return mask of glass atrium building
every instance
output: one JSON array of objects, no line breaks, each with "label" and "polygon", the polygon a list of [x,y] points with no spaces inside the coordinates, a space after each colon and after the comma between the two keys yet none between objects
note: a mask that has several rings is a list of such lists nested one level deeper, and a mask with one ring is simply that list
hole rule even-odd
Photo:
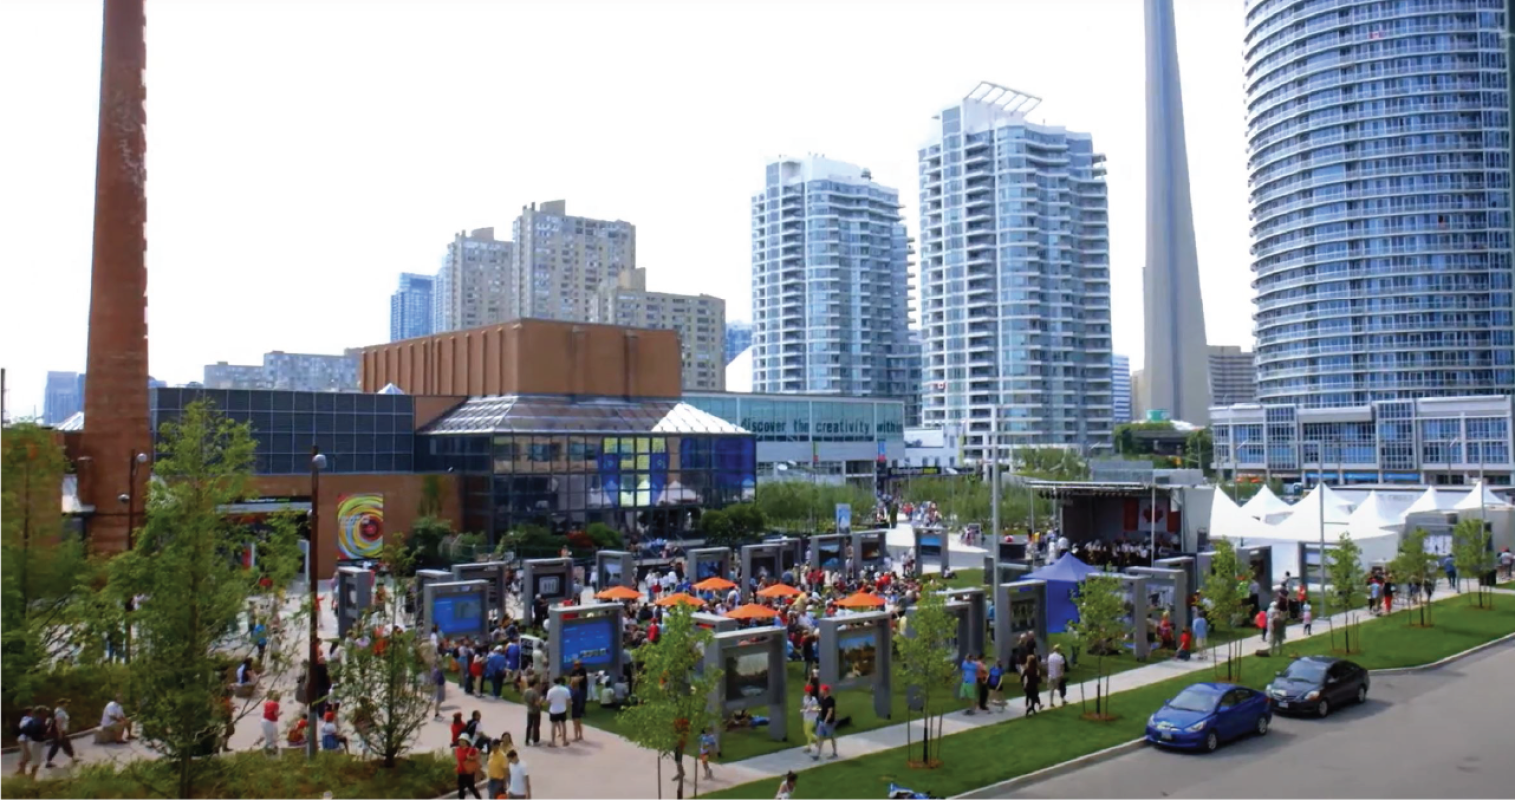
[{"label": "glass atrium building", "polygon": [[1306,407],[1363,407],[1383,400],[1515,393],[1515,330],[1512,314],[1509,68],[1504,0],[1249,0],[1246,7],[1245,80],[1252,222],[1258,401]]}]

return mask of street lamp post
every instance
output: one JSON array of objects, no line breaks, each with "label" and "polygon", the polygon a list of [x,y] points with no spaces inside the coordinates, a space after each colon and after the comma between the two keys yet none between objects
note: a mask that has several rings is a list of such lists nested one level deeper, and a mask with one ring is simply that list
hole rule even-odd
[{"label": "street lamp post", "polygon": [[307,567],[311,604],[309,631],[308,664],[306,674],[306,693],[308,720],[306,735],[306,753],[308,759],[313,760],[317,752],[317,736],[320,726],[320,721],[317,715],[317,688],[316,671],[319,658],[319,608],[317,574],[315,567],[319,526],[319,478],[321,470],[326,467],[326,457],[321,454],[319,445],[312,445],[310,466],[311,490],[310,538],[307,559]]},{"label": "street lamp post", "polygon": [[[128,552],[134,549],[135,537],[135,503],[139,468],[146,464],[148,457],[145,452],[134,451],[129,461],[129,485],[127,495],[127,548]],[[125,606],[124,643],[123,655],[125,662],[130,663],[132,647],[132,629],[131,614],[134,610],[134,600],[129,598]]]},{"label": "street lamp post", "polygon": [[997,406],[991,406],[991,423],[990,434],[992,443],[990,473],[991,503],[991,533],[986,539],[991,548],[991,565],[990,586],[996,586],[1000,583],[999,572],[999,544],[1001,526],[1000,509],[1000,494],[1001,490],[999,466],[1000,440],[997,422]]}]

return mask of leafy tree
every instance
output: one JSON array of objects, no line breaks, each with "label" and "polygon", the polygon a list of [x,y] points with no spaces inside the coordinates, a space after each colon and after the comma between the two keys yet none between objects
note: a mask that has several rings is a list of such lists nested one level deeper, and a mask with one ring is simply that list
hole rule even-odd
[{"label": "leafy tree", "polygon": [[624,545],[624,540],[620,532],[605,523],[595,522],[588,525],[586,532],[595,545],[599,549],[616,550],[621,549]]},{"label": "leafy tree", "polygon": [[734,534],[743,539],[752,539],[761,537],[766,531],[766,519],[762,510],[752,503],[740,503],[728,507],[724,511],[732,526]]},{"label": "leafy tree", "polygon": [[442,499],[443,490],[441,476],[434,474],[424,476],[422,483],[422,497],[418,504],[417,512],[418,518],[435,518],[441,516],[443,504]]},{"label": "leafy tree", "polygon": [[[703,732],[715,730],[722,724],[723,713],[711,706],[711,697],[721,685],[724,670],[703,668],[703,653],[714,644],[711,631],[695,626],[689,607],[680,605],[670,609],[665,617],[657,643],[645,643],[635,649],[634,656],[642,681],[657,680],[657,687],[640,693],[641,701],[620,711],[618,716],[624,735],[634,743],[658,754],[657,774],[658,796],[662,797],[661,760],[666,757],[674,761],[678,770],[678,797],[684,797],[683,753],[691,749],[697,750],[699,737]],[[698,793],[698,771],[696,767],[694,793]]]},{"label": "leafy tree", "polygon": [[29,423],[20,423],[4,428],[0,448],[3,452],[3,470],[0,474],[0,572],[3,596],[0,608],[3,630],[0,653],[3,663],[5,708],[31,697],[32,690],[45,684],[50,671],[60,658],[88,642],[98,652],[101,633],[120,639],[116,631],[102,629],[85,616],[73,614],[75,600],[89,591],[88,583],[96,572],[79,537],[66,530],[59,491],[69,463],[53,431]]},{"label": "leafy tree", "polygon": [[[356,633],[344,648],[343,659],[334,676],[343,685],[344,709],[353,711],[354,731],[370,751],[378,755],[386,768],[394,767],[399,756],[408,750],[430,715],[434,689],[430,682],[430,665],[426,651],[429,640],[418,637],[415,629],[403,629],[404,600],[414,580],[399,577],[391,589],[378,591],[373,604],[356,627]],[[403,547],[387,546],[383,556],[395,576],[413,574]]]},{"label": "leafy tree", "polygon": [[409,556],[404,560],[413,569],[437,568],[444,566],[444,559],[441,553],[443,542],[453,535],[451,524],[445,520],[430,516],[423,516],[414,521],[410,532],[403,538]]},{"label": "leafy tree", "polygon": [[[1359,629],[1358,610],[1364,607],[1367,599],[1365,589],[1366,575],[1361,565],[1362,551],[1347,532],[1343,532],[1340,536],[1336,547],[1328,551],[1327,573],[1330,584],[1334,587],[1338,605],[1348,614],[1344,630],[1343,653],[1353,653],[1352,634]],[[1334,624],[1331,633],[1332,647],[1335,648]],[[1357,648],[1361,650],[1362,642],[1359,634]]]},{"label": "leafy tree", "polygon": [[[1069,625],[1085,643],[1084,651],[1096,655],[1095,676],[1096,687],[1095,720],[1113,720],[1110,707],[1109,678],[1105,671],[1103,660],[1106,654],[1119,652],[1129,631],[1124,591],[1120,579],[1110,575],[1095,573],[1085,578],[1075,599],[1079,619]],[[1099,685],[1102,678],[1104,682],[1102,691]]]},{"label": "leafy tree", "polygon": [[[1422,529],[1417,529],[1401,540],[1398,553],[1390,566],[1390,570],[1396,583],[1425,585],[1436,577],[1436,557],[1426,551],[1427,532]],[[1423,591],[1412,594],[1423,599],[1416,604],[1419,610],[1419,626],[1428,627],[1434,622],[1431,618],[1429,598],[1424,596]]]},{"label": "leafy tree", "polygon": [[1473,590],[1471,597],[1478,607],[1484,608],[1486,600],[1492,605],[1493,596],[1483,584],[1482,575],[1491,568],[1492,551],[1491,546],[1491,537],[1482,519],[1465,518],[1459,521],[1453,531],[1453,563],[1459,580],[1473,578]]},{"label": "leafy tree", "polygon": [[[1216,539],[1211,541],[1214,553],[1211,563],[1211,575],[1206,578],[1203,590],[1204,603],[1209,609],[1209,623],[1217,630],[1222,626],[1231,631],[1239,630],[1250,622],[1247,616],[1250,600],[1248,591],[1250,566],[1241,563],[1233,541],[1226,539]],[[1243,662],[1240,655],[1242,637],[1235,637],[1226,644],[1226,680],[1239,680]]]},{"label": "leafy tree", "polygon": [[1134,435],[1136,431],[1161,430],[1173,430],[1175,426],[1171,421],[1138,421],[1118,424],[1114,431],[1114,443],[1117,454],[1124,456],[1136,456],[1144,454],[1144,449]]},{"label": "leafy tree", "polygon": [[[191,797],[200,757],[218,751],[224,731],[254,706],[254,697],[245,698],[239,710],[230,694],[230,666],[252,650],[252,643],[235,634],[240,616],[258,590],[259,573],[241,568],[240,555],[256,540],[260,575],[278,587],[289,583],[300,564],[293,520],[278,517],[263,537],[221,514],[218,509],[250,496],[255,444],[247,425],[230,422],[206,400],[189,405],[177,422],[165,423],[158,458],[143,525],[132,550],[110,561],[106,610],[122,607],[128,597],[143,597],[132,616],[139,643],[130,666],[130,685],[141,738],[178,767],[178,796]],[[263,666],[263,684],[276,682],[288,665],[288,647],[273,646]],[[284,628],[275,621],[270,630],[275,635]]]},{"label": "leafy tree", "polygon": [[[957,634],[957,619],[947,612],[945,596],[936,591],[925,591],[910,615],[907,633],[893,637],[897,655],[897,667],[904,682],[919,694],[923,729],[921,764],[932,766],[933,719],[936,724],[935,738],[940,739],[942,720],[946,710],[951,708],[951,689],[959,672],[954,649],[951,645]],[[933,698],[938,691],[946,692],[946,699],[938,705],[933,705]],[[910,722],[907,709],[907,740]],[[937,763],[942,751],[938,748]],[[907,760],[910,747],[907,741]]]},{"label": "leafy tree", "polygon": [[1183,452],[1185,465],[1192,463],[1207,476],[1213,475],[1214,449],[1213,436],[1209,428],[1198,428],[1190,433],[1185,440]]},{"label": "leafy tree", "polygon": [[729,517],[724,511],[717,509],[711,509],[703,512],[696,527],[705,539],[707,546],[723,546],[731,542],[736,538],[735,529]]},{"label": "leafy tree", "polygon": [[1087,464],[1074,449],[1060,447],[1039,447],[1019,450],[1015,453],[1018,464],[1016,474],[1042,480],[1078,481],[1088,479],[1089,471]]}]

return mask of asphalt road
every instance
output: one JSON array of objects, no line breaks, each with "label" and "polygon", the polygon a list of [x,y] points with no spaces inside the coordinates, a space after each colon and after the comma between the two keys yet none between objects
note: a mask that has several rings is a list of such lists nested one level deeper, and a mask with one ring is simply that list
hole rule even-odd
[{"label": "asphalt road", "polygon": [[1012,791],[985,790],[973,797],[1068,798],[1254,798],[1275,797],[1388,798],[1515,798],[1515,767],[1510,732],[1515,719],[1515,642],[1509,642],[1439,669],[1403,675],[1373,677],[1368,703],[1338,710],[1325,720],[1276,716],[1270,734],[1233,741],[1212,754],[1189,754],[1150,747]]}]

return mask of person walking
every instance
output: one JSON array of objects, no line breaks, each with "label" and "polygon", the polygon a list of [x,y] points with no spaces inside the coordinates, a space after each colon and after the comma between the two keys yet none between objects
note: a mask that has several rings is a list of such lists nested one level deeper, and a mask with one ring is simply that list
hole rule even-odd
[{"label": "person walking", "polygon": [[976,661],[976,673],[975,678],[977,694],[977,707],[979,711],[986,713],[990,710],[988,705],[989,693],[989,668],[981,655]]},{"label": "person walking", "polygon": [[819,761],[824,744],[829,739],[832,745],[832,753],[830,758],[834,759],[838,758],[836,734],[837,710],[836,698],[831,694],[829,685],[822,685],[820,689],[820,696],[819,700],[820,712],[817,724],[817,749],[811,760]]},{"label": "person walking", "polygon": [[583,717],[586,711],[588,695],[588,680],[587,675],[577,674],[572,676],[570,683],[570,713],[573,729],[573,741],[583,741]]},{"label": "person walking", "polygon": [[819,753],[819,745],[816,730],[816,726],[819,719],[820,705],[817,694],[806,691],[802,697],[801,707],[802,725],[805,736],[805,745],[803,752],[808,755],[813,745]]},{"label": "person walking", "polygon": [[571,692],[564,683],[564,679],[560,675],[546,693],[550,725],[549,747],[555,747],[560,735],[564,747],[570,744],[568,736],[567,723],[572,697]]},{"label": "person walking", "polygon": [[495,739],[491,744],[486,770],[487,774],[487,797],[491,799],[499,797],[505,793],[509,767],[506,752],[500,739]]},{"label": "person walking", "polygon": [[1271,655],[1281,655],[1283,651],[1287,622],[1284,611],[1274,606],[1270,614],[1269,621],[1270,645],[1269,649]]},{"label": "person walking", "polygon": [[1062,653],[1060,644],[1054,644],[1047,660],[1047,672],[1050,704],[1055,707],[1060,697],[1063,706],[1067,706],[1067,698],[1066,675],[1067,667],[1066,660]]},{"label": "person walking", "polygon": [[993,667],[989,670],[988,679],[988,687],[990,696],[989,705],[992,709],[1003,712],[1006,706],[1003,690],[1003,682],[1005,671],[1001,661],[997,659]]},{"label": "person walking", "polygon": [[520,761],[516,750],[510,749],[506,755],[509,765],[507,784],[507,796],[515,800],[530,800],[532,794],[528,768],[526,764]]},{"label": "person walking", "polygon": [[1312,635],[1312,630],[1313,614],[1311,604],[1305,601],[1301,607],[1301,617],[1303,625],[1303,634],[1307,637]]},{"label": "person walking", "polygon": [[270,754],[278,754],[280,738],[279,730],[280,708],[280,693],[272,690],[267,696],[262,708],[262,716],[261,721],[263,750]]},{"label": "person walking", "polygon": [[52,724],[50,732],[51,743],[47,755],[45,767],[50,768],[55,768],[54,759],[60,749],[67,754],[72,764],[77,765],[79,760],[75,754],[69,735],[69,726],[70,720],[68,709],[70,701],[67,697],[59,700],[57,706],[52,713]]},{"label": "person walking", "polygon": [[31,742],[31,737],[34,731],[40,732],[44,729],[35,726],[34,710],[29,708],[24,710],[22,718],[19,722],[17,740],[19,752],[19,763],[15,775],[20,776],[27,775],[32,753]]},{"label": "person walking", "polygon": [[1194,652],[1196,657],[1201,659],[1205,658],[1209,628],[1209,624],[1206,616],[1202,613],[1195,615],[1193,626],[1194,642]]},{"label": "person walking", "polygon": [[964,659],[960,666],[961,681],[958,695],[960,699],[967,701],[968,705],[965,714],[970,715],[975,714],[978,665],[975,657],[970,655]]},{"label": "person walking", "polygon": [[476,800],[481,797],[477,789],[477,774],[480,769],[480,755],[478,750],[466,736],[460,736],[454,744],[454,751],[456,763],[456,775],[459,800],[463,800],[466,793],[471,793]]},{"label": "person walking", "polygon": [[528,679],[527,685],[523,695],[523,702],[526,708],[526,731],[523,741],[527,747],[540,746],[540,734],[543,699],[539,683],[533,679]]},{"label": "person walking", "polygon": [[1025,693],[1026,703],[1026,715],[1034,715],[1041,707],[1040,693],[1041,673],[1039,661],[1034,653],[1027,656],[1021,675]]}]

